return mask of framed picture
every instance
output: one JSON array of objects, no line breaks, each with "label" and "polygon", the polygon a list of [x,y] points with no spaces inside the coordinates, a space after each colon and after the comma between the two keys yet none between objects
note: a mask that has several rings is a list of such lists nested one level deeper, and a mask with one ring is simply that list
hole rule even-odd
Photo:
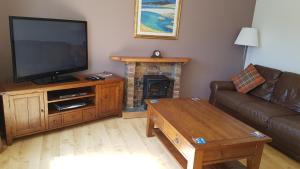
[{"label": "framed picture", "polygon": [[182,0],[135,0],[135,37],[140,38],[166,39],[178,39],[179,27],[181,11]]}]

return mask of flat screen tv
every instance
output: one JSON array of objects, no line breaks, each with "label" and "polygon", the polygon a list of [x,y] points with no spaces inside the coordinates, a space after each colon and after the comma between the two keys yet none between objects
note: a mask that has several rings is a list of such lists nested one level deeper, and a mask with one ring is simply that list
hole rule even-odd
[{"label": "flat screen tv", "polygon": [[87,35],[87,22],[85,21],[65,20],[57,19],[35,18],[11,16],[9,19],[10,25],[13,66],[14,78],[16,82],[31,80],[36,80],[37,83],[46,83],[70,81],[76,80],[74,78],[58,78],[59,74],[71,73],[88,69]]}]

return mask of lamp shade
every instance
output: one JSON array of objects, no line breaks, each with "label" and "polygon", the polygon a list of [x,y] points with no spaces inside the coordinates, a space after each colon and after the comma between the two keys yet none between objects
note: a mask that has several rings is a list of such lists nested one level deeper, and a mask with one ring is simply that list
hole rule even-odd
[{"label": "lamp shade", "polygon": [[258,47],[258,30],[255,28],[251,28],[245,27],[243,28],[242,28],[240,33],[235,42],[236,45],[250,46],[254,47]]}]

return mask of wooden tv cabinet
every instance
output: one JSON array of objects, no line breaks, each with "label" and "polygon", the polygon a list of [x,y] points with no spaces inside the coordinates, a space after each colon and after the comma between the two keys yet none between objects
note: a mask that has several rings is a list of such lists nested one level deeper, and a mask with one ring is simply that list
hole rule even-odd
[{"label": "wooden tv cabinet", "polygon": [[[30,82],[21,83],[3,84],[0,85],[0,94],[2,97],[6,136],[7,145],[12,145],[13,139],[60,128],[112,116],[121,116],[123,105],[124,79],[117,76],[110,77],[104,80],[94,81],[85,80],[85,76],[78,76],[79,81],[66,83],[43,85],[37,85]],[[65,111],[60,111],[56,110],[54,104],[71,101],[79,100],[81,99],[88,100],[88,104],[86,106]],[[56,93],[59,91],[63,93],[71,89],[83,91],[84,95],[77,96],[66,98],[59,97]]]}]

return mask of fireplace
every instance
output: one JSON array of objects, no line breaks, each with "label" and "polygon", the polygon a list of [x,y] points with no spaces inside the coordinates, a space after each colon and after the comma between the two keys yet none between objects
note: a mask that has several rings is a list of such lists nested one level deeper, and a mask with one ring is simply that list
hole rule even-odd
[{"label": "fireplace", "polygon": [[144,75],[143,78],[143,102],[145,98],[146,99],[151,99],[168,98],[172,98],[173,96],[173,84],[174,86],[173,80],[172,80],[167,77],[163,75]]},{"label": "fireplace", "polygon": [[[119,61],[125,63],[126,90],[125,97],[125,103],[126,105],[123,112],[123,118],[146,117],[146,111],[143,102],[145,98],[166,98],[164,97],[178,98],[180,95],[180,83],[182,66],[190,61],[191,59],[183,57],[173,58],[169,57],[159,58],[142,57],[120,56],[112,56],[112,60]],[[143,84],[147,82],[146,86]]]}]

